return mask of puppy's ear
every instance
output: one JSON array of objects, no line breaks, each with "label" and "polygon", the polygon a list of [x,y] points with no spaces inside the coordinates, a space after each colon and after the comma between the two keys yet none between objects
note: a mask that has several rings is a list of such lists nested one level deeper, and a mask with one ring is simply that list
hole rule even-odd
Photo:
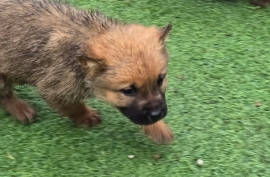
[{"label": "puppy's ear", "polygon": [[85,56],[79,56],[78,59],[79,63],[86,69],[87,69],[88,73],[88,76],[93,77],[100,74],[106,70],[106,67],[103,61],[101,60],[96,59],[87,57]]},{"label": "puppy's ear", "polygon": [[160,40],[164,42],[168,37],[170,32],[172,29],[172,24],[171,23],[166,26],[160,29]]}]

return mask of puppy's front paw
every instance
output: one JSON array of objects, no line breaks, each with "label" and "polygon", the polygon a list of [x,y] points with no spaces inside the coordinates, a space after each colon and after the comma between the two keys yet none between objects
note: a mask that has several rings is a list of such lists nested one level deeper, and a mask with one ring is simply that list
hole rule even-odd
[{"label": "puppy's front paw", "polygon": [[145,134],[151,138],[156,142],[160,144],[168,144],[173,141],[173,139],[174,137],[172,132],[168,126],[161,120],[154,124],[145,126],[142,126],[142,128]]},{"label": "puppy's front paw", "polygon": [[34,121],[36,117],[36,113],[34,109],[27,103],[23,101],[15,96],[13,96],[9,98],[2,101],[3,106],[5,107],[8,112],[9,112],[20,121],[25,124],[26,124],[30,123]]},{"label": "puppy's front paw", "polygon": [[77,117],[72,119],[72,120],[77,126],[85,128],[89,128],[99,125],[102,121],[101,117],[98,113],[98,112],[89,108],[88,108],[86,112]]}]

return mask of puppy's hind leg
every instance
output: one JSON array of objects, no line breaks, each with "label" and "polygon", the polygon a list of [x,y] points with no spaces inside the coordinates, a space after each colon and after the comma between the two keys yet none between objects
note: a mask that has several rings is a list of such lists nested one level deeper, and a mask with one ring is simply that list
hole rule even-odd
[{"label": "puppy's hind leg", "polygon": [[13,91],[12,84],[11,84],[7,81],[5,76],[1,75],[0,76],[0,105],[1,105],[10,113],[16,118],[20,121],[25,124],[31,122],[33,122],[36,116],[35,110],[27,103],[22,100],[15,95]]}]

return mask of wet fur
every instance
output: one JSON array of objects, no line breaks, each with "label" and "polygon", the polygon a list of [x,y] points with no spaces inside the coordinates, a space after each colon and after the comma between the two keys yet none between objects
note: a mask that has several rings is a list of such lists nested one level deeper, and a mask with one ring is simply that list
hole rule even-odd
[{"label": "wet fur", "polygon": [[[166,90],[167,76],[160,90],[155,86],[156,78],[161,71],[167,72],[168,55],[164,41],[171,28],[170,26],[161,29],[156,27],[147,27],[137,24],[126,24],[105,16],[96,11],[86,11],[76,9],[66,3],[60,1],[40,0],[0,0],[0,7],[0,100],[2,105],[14,116],[22,122],[33,121],[35,116],[35,111],[31,106],[20,99],[13,93],[13,84],[29,84],[35,86],[47,103],[61,114],[70,118],[75,124],[90,127],[98,125],[101,121],[99,114],[83,102],[88,98],[95,96],[118,108],[127,106],[132,109],[131,104],[137,105],[138,109],[146,104],[145,98],[153,103],[157,100],[161,100],[160,93],[164,94]],[[171,132],[164,123],[157,122],[151,126],[145,126],[148,134],[158,142],[167,142],[173,140]],[[117,89],[126,85],[127,81],[131,81],[143,87],[140,91],[141,96],[134,99],[125,97]],[[128,58],[126,63],[123,59]]]}]

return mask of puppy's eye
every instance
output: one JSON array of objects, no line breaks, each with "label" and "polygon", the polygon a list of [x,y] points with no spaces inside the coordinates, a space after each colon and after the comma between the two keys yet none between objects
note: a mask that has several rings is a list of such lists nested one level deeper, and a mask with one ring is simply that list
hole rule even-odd
[{"label": "puppy's eye", "polygon": [[128,88],[126,89],[122,89],[121,91],[124,95],[129,96],[133,96],[137,93],[136,92],[135,88]]},{"label": "puppy's eye", "polygon": [[158,86],[161,86],[163,83],[164,78],[163,80],[163,78],[159,78],[158,81]]},{"label": "puppy's eye", "polygon": [[162,86],[164,79],[166,75],[160,75],[157,82],[159,87]]}]

